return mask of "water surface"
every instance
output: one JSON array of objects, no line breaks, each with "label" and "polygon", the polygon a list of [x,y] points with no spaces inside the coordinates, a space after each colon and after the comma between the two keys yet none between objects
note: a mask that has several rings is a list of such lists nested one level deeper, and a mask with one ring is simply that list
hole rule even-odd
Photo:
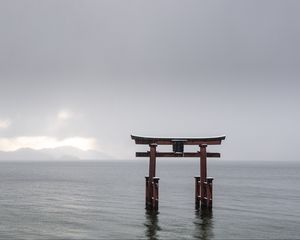
[{"label": "water surface", "polygon": [[282,163],[270,162],[231,162],[219,160],[209,160],[208,165],[208,175],[214,177],[214,206],[212,211],[194,211],[194,176],[199,174],[199,161],[187,159],[179,160],[158,159],[157,174],[160,178],[160,207],[159,214],[151,214],[146,212],[144,208],[144,177],[147,173],[149,163],[145,160],[139,160],[112,162],[63,162],[0,163],[0,239],[300,239],[300,164],[293,162]]}]

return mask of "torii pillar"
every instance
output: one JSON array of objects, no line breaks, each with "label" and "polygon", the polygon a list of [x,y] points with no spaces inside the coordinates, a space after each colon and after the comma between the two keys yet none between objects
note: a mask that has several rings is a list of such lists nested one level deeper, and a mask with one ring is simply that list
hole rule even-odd
[{"label": "torii pillar", "polygon": [[145,184],[146,188],[145,195],[146,200],[145,198],[146,209],[153,210],[158,210],[158,195],[159,191],[158,190],[159,186],[158,183],[159,179],[156,175],[156,150],[157,144],[153,143],[149,144],[150,148],[149,170],[149,175],[145,177],[146,182]]},{"label": "torii pillar", "polygon": [[203,145],[199,145],[200,149],[200,177],[195,177],[195,208],[199,210],[200,204],[202,208],[203,207],[212,208],[212,184],[213,178],[211,177],[207,177],[207,151],[206,153],[207,144],[201,144]]}]

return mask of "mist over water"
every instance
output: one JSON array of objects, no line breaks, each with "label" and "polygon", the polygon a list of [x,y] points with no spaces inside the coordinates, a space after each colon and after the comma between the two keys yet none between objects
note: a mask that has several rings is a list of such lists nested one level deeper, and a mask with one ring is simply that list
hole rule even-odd
[{"label": "mist over water", "polygon": [[159,215],[147,213],[144,208],[144,178],[148,170],[148,160],[109,162],[94,162],[0,163],[0,239],[295,239],[300,237],[300,210],[300,193],[299,178],[300,163],[290,162],[227,162],[219,160],[208,160],[208,175],[214,177],[214,205],[212,211],[194,211],[194,176],[199,174],[199,160],[177,160],[159,159],[157,163],[157,174],[160,178],[160,202]]}]

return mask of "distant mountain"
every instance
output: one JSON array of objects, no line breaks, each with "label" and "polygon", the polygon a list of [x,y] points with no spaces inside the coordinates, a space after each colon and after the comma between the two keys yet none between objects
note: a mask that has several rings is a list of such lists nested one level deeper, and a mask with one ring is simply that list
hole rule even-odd
[{"label": "distant mountain", "polygon": [[62,160],[62,161],[69,160],[105,160],[113,158],[101,152],[92,150],[84,151],[80,149],[72,147],[60,147],[56,148],[52,148],[37,150],[32,149],[28,148],[23,148],[15,151],[5,152],[0,150],[0,161],[24,161],[22,160],[28,161],[33,160],[31,161]]}]

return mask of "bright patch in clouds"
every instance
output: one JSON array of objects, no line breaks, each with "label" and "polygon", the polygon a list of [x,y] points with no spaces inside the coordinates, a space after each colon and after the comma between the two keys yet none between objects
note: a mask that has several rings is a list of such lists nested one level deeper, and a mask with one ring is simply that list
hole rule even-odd
[{"label": "bright patch in clouds", "polygon": [[62,110],[58,112],[57,117],[59,120],[66,120],[71,118],[73,114],[71,114],[73,113],[67,110]]},{"label": "bright patch in clouds", "polygon": [[0,119],[0,129],[4,129],[8,128],[11,124],[10,120],[6,120],[8,119],[4,120]]},{"label": "bright patch in clouds", "polygon": [[74,147],[86,151],[84,150],[89,150],[96,149],[96,142],[94,138],[70,137],[72,138],[59,139],[51,137],[43,136],[37,136],[33,137],[23,136],[25,137],[7,138],[0,138],[0,151],[14,151],[23,148],[29,148],[33,149],[38,150],[46,148],[54,148],[68,146]]}]

